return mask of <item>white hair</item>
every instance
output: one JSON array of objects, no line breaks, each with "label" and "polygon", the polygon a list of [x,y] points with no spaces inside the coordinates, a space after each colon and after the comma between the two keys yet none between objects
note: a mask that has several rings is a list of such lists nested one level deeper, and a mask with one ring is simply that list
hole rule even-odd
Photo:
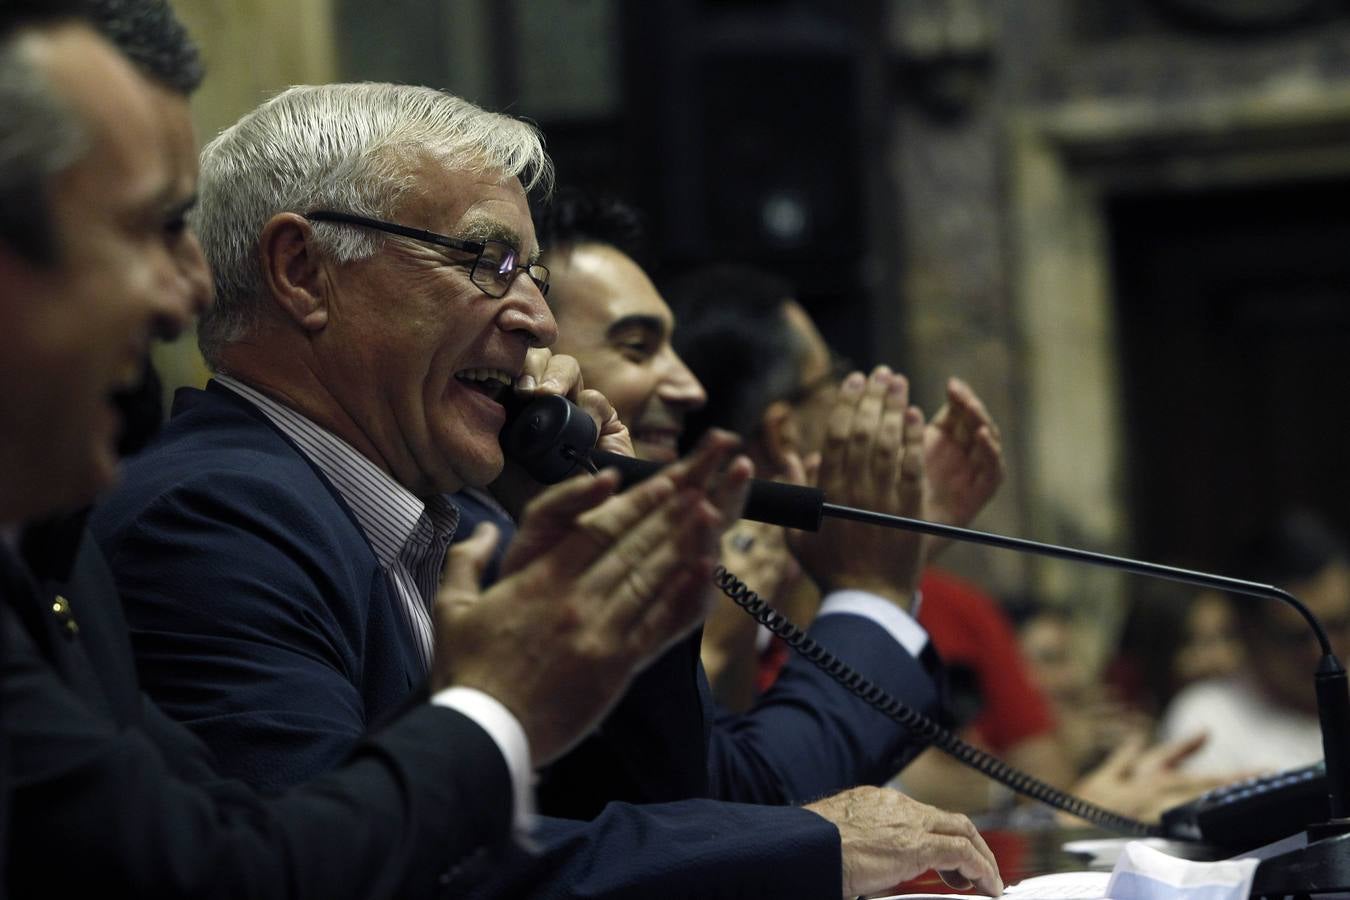
[{"label": "white hair", "polygon": [[[255,326],[266,299],[258,243],[263,225],[277,213],[329,209],[387,219],[413,183],[408,164],[420,153],[432,153],[456,170],[499,172],[504,179],[518,178],[526,191],[551,189],[552,165],[536,127],[526,122],[482,109],[462,99],[430,88],[395,84],[361,83],[292,87],[261,105],[208,144],[202,152],[199,203],[192,219],[214,274],[217,300],[199,324],[199,344],[205,358],[213,367],[223,346],[245,337]],[[376,253],[382,239],[377,233],[325,223],[313,223],[319,250],[338,262],[358,260]]]}]

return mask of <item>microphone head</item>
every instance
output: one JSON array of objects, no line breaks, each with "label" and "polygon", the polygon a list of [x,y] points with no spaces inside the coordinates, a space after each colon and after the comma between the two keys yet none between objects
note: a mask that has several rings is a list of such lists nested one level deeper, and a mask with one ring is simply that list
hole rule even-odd
[{"label": "microphone head", "polygon": [[[663,468],[659,464],[594,449],[598,436],[598,428],[590,416],[565,398],[553,394],[527,400],[519,409],[510,410],[499,439],[506,456],[522,466],[531,477],[542,484],[553,484],[586,467],[586,462],[602,467],[618,467],[626,487],[649,476]],[[819,489],[756,480],[752,482],[743,517],[796,529],[814,531],[820,528],[824,495]]]}]

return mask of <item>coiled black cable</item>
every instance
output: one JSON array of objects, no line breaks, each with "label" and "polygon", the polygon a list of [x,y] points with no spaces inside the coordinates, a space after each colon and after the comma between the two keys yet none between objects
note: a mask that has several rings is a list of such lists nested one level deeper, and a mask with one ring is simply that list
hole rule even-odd
[{"label": "coiled black cable", "polygon": [[845,664],[763,600],[723,566],[714,569],[714,579],[720,589],[734,602],[798,653],[830,676],[844,688],[919,738],[1018,793],[1107,829],[1137,837],[1162,836],[1160,828],[1105,809],[1059,790],[1013,767],[982,750],[963,741],[934,721],[900,702]]}]

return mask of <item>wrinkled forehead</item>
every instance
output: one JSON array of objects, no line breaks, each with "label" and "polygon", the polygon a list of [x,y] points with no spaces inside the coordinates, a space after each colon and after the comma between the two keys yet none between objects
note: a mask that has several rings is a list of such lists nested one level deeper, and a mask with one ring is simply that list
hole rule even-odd
[{"label": "wrinkled forehead", "polygon": [[543,261],[550,266],[555,286],[549,297],[561,322],[565,318],[607,327],[623,320],[641,319],[668,336],[675,325],[671,310],[645,271],[629,255],[607,243],[583,242],[550,250]]},{"label": "wrinkled forehead", "polygon": [[492,168],[473,158],[457,159],[431,149],[422,148],[403,155],[396,165],[402,170],[395,176],[405,186],[398,207],[404,223],[472,240],[499,240],[515,248],[523,259],[538,256],[538,246],[526,195],[519,179]]}]

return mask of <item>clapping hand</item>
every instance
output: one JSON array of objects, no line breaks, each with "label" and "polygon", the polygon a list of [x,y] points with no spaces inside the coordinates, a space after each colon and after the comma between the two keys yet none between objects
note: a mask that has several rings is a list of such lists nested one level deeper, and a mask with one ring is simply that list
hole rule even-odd
[{"label": "clapping hand", "polygon": [[[947,400],[926,429],[924,437],[924,463],[930,486],[928,513],[934,522],[961,527],[967,526],[992,497],[1004,479],[1004,467],[999,429],[974,391],[960,379],[952,378],[947,383]],[[949,542],[933,541],[929,554],[930,559],[936,556]]]}]

